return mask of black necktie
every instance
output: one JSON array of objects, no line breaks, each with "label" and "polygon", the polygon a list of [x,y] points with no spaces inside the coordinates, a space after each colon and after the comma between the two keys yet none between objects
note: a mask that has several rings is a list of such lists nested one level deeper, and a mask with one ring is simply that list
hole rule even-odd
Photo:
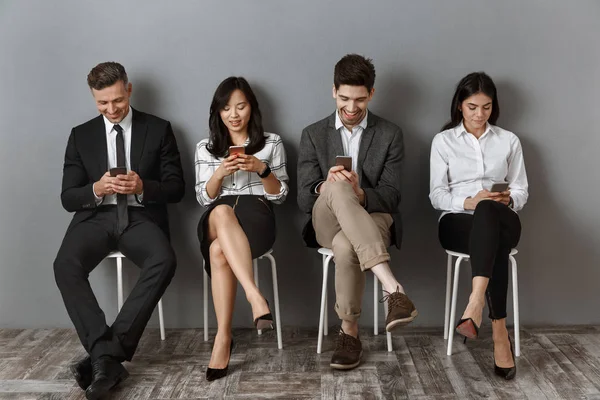
[{"label": "black necktie", "polygon": [[[117,203],[118,225],[118,232],[121,233],[127,228],[128,223],[127,194],[117,194]],[[125,148],[124,143],[123,132],[123,128],[119,124],[115,124],[113,128],[117,131],[116,142],[116,153],[117,167],[122,167],[126,168]]]}]

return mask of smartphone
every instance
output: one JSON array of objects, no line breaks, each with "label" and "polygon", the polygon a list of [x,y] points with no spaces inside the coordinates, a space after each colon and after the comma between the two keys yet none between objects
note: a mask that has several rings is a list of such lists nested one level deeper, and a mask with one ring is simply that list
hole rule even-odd
[{"label": "smartphone", "polygon": [[490,190],[490,192],[502,192],[506,191],[509,187],[509,183],[505,182],[501,182],[497,183],[493,183],[492,187]]},{"label": "smartphone", "polygon": [[229,146],[229,154],[230,156],[236,154],[245,154],[245,146]]},{"label": "smartphone", "polygon": [[109,170],[110,174],[111,177],[115,177],[118,175],[127,175],[127,168],[125,167],[114,167],[116,168],[112,168]]},{"label": "smartphone", "polygon": [[352,170],[352,157],[350,156],[336,156],[336,166],[340,166],[339,165],[343,166],[345,170],[351,172]]}]

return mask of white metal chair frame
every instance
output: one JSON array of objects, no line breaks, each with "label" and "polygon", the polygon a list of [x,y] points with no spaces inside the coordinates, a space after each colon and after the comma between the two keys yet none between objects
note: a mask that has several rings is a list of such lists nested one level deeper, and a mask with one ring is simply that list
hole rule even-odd
[{"label": "white metal chair frame", "polygon": [[[277,335],[278,349],[283,349],[282,340],[280,310],[276,262],[272,254],[272,249],[264,254],[253,260],[253,266],[254,278],[256,286],[259,287],[258,266],[258,260],[265,258],[269,259],[271,264],[272,279],[274,300],[275,300],[275,320]],[[208,341],[208,275],[204,267],[204,260],[203,262],[203,280],[204,302],[204,341]],[[261,335],[262,331],[258,330],[258,334]]]},{"label": "white metal chair frame", "polygon": [[[123,305],[124,300],[123,291],[122,261],[125,256],[121,252],[115,251],[109,254],[105,259],[111,258],[115,258],[117,266],[117,280],[118,302],[118,310],[120,311]],[[163,311],[162,302],[161,298],[158,303],[159,320],[160,332],[161,340],[165,341],[165,333]]]},{"label": "white metal chair frame", "polygon": [[[447,272],[446,289],[445,312],[444,339],[448,339],[447,356],[452,355],[452,349],[454,333],[454,323],[456,319],[456,309],[458,286],[460,266],[463,260],[469,260],[470,256],[468,254],[446,250],[448,255],[447,262]],[[519,311],[518,288],[517,263],[514,257],[519,251],[516,249],[512,249],[509,255],[509,260],[511,265],[512,277],[513,310],[514,314],[515,357],[520,357],[520,334]],[[453,257],[457,257],[453,272],[452,263]],[[450,293],[451,289],[452,273],[454,276],[452,290],[452,298]]]},{"label": "white metal chair frame", "polygon": [[[327,289],[329,264],[333,257],[333,250],[326,248],[319,248],[318,251],[322,256],[323,278],[321,299],[318,336],[317,353],[321,355],[323,336],[328,336],[327,298]],[[378,278],[373,274],[374,282],[373,298],[374,304],[374,335],[379,335],[378,318]],[[387,344],[388,352],[393,351],[391,333],[387,331]],[[383,303],[385,316],[387,315],[388,307],[387,301]],[[383,294],[383,287],[382,289],[382,296]]]}]

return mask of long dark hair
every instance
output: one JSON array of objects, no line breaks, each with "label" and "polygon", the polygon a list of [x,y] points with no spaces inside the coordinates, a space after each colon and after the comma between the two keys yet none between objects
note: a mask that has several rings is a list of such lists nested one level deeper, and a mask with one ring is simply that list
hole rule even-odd
[{"label": "long dark hair", "polygon": [[485,72],[473,72],[464,77],[458,84],[452,100],[451,109],[451,120],[443,126],[442,131],[455,127],[460,124],[463,118],[462,114],[459,110],[463,101],[473,95],[479,93],[483,93],[492,99],[492,110],[488,122],[493,125],[495,125],[500,113],[500,109],[498,101],[496,87],[492,79]]},{"label": "long dark hair", "polygon": [[217,157],[225,157],[228,153],[228,148],[233,144],[227,128],[222,121],[220,112],[228,103],[232,93],[238,89],[243,92],[251,108],[251,114],[248,125],[248,129],[249,143],[245,150],[245,154],[253,154],[261,150],[265,144],[264,130],[262,124],[262,118],[257,99],[248,82],[242,77],[229,77],[220,83],[215,92],[213,98],[210,108],[209,119],[209,142],[207,149],[211,154]]}]

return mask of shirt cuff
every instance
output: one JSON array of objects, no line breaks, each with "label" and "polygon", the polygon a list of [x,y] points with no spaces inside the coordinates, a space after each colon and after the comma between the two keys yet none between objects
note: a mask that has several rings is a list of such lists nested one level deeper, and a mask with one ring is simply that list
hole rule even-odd
[{"label": "shirt cuff", "polygon": [[319,195],[320,194],[319,190],[320,186],[326,181],[322,181],[320,182],[315,186],[314,193],[315,194]]},{"label": "shirt cuff", "polygon": [[452,201],[452,207],[453,211],[463,211],[465,210],[464,205],[465,200],[470,196],[453,196]]},{"label": "shirt cuff", "polygon": [[95,200],[95,202],[96,206],[102,203],[104,199],[105,198],[97,196],[94,190],[94,184],[92,184],[92,190]]},{"label": "shirt cuff", "polygon": [[143,204],[144,193],[142,192],[141,194],[137,195],[137,194],[135,195],[136,199],[139,204]]}]

